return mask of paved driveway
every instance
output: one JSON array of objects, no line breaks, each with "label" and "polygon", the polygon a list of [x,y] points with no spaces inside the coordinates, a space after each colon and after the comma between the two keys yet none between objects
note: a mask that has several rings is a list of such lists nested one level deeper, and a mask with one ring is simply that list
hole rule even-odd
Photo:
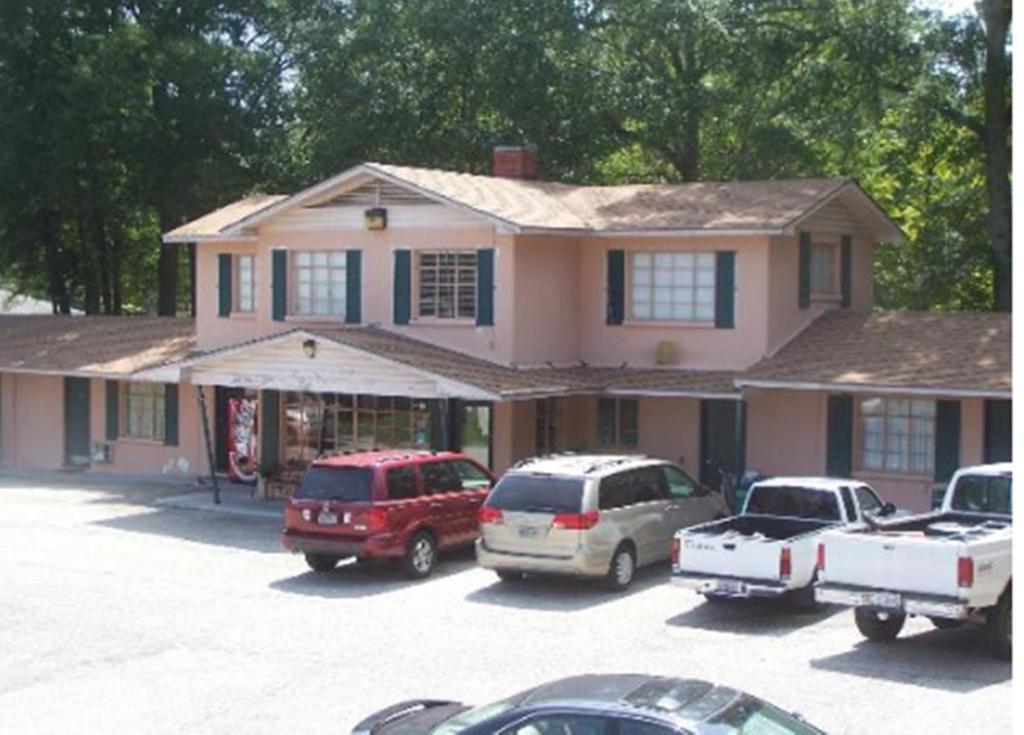
[{"label": "paved driveway", "polygon": [[344,566],[324,577],[308,572],[301,559],[278,551],[275,521],[153,506],[148,502],[161,491],[0,478],[0,733],[281,733],[346,732],[363,714],[408,697],[437,696],[483,703],[545,680],[582,672],[634,671],[702,677],[740,687],[795,710],[832,733],[1010,732],[1011,668],[978,652],[980,637],[976,631],[936,631],[927,622],[911,621],[897,645],[879,647],[862,642],[847,611],[799,615],[773,605],[707,605],[696,595],[667,586],[668,569],[648,570],[629,594],[615,595],[572,581],[542,581],[509,586],[474,566],[471,554],[450,558],[428,582],[408,583],[387,567]]}]

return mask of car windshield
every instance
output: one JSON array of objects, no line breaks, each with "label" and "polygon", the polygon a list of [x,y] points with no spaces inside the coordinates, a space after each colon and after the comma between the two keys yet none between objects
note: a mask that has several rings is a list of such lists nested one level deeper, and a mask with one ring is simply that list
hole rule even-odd
[{"label": "car windshield", "polygon": [[746,513],[834,521],[840,520],[839,508],[835,493],[806,487],[773,485],[756,485],[750,492],[745,510]]},{"label": "car windshield", "polygon": [[562,513],[580,513],[583,494],[584,483],[582,479],[559,477],[535,474],[506,474],[496,485],[487,502],[487,506],[509,511]]},{"label": "car windshield", "polygon": [[431,735],[455,735],[473,726],[481,723],[493,717],[510,711],[516,707],[522,696],[509,699],[475,708],[461,712],[437,725],[430,731]]},{"label": "car windshield", "polygon": [[952,510],[1012,515],[1012,477],[1005,475],[962,475],[957,481],[951,503]]},{"label": "car windshield", "polygon": [[293,497],[300,499],[355,501],[369,501],[371,497],[371,482],[372,474],[370,469],[357,467],[319,467],[315,466],[307,469],[303,474],[300,484]]},{"label": "car windshield", "polygon": [[705,722],[698,729],[699,735],[822,735],[822,731],[769,704],[749,695],[743,695],[734,704]]}]

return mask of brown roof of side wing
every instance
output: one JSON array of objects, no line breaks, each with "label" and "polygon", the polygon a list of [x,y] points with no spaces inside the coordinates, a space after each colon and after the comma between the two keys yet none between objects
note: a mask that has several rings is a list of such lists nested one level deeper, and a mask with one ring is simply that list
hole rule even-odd
[{"label": "brown roof of side wing", "polygon": [[1011,350],[1012,317],[1010,313],[885,311],[881,312],[855,312],[835,310],[825,313],[773,356],[758,363],[737,377],[737,385],[792,387],[830,386],[839,389],[893,389],[923,392],[1001,396],[1009,397],[1012,391]]},{"label": "brown roof of side wing", "polygon": [[0,371],[106,376],[125,376],[137,371],[182,359],[196,348],[194,321],[190,319],[146,316],[91,316],[19,315],[15,316],[0,316]]}]

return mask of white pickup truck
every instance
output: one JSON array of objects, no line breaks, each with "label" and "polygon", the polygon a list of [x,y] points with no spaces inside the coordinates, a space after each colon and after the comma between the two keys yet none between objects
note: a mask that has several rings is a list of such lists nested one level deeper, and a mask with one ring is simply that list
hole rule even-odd
[{"label": "white pickup truck", "polygon": [[799,605],[814,605],[815,558],[817,538],[828,529],[860,522],[865,514],[886,515],[896,512],[892,505],[883,503],[872,488],[857,480],[807,477],[781,477],[757,482],[748,492],[740,515],[683,529],[674,535],[672,553],[672,580],[674,584],[698,591],[708,599],[791,596]]},{"label": "white pickup truck", "polygon": [[1012,604],[1012,464],[1004,463],[961,469],[951,479],[939,511],[888,522],[872,524],[869,528],[831,531],[821,535],[818,552],[818,583],[814,594],[819,602],[855,606],[855,621],[862,634],[872,641],[893,640],[903,627],[907,614],[927,616],[939,628],[955,627],[966,621],[985,626],[991,651],[1003,659],[1011,656]]}]

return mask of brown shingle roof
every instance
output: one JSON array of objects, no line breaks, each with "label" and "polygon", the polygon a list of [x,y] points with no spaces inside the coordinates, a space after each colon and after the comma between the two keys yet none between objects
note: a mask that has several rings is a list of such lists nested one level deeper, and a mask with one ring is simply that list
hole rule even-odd
[{"label": "brown shingle roof", "polygon": [[1007,313],[955,312],[946,313],[901,311],[859,312],[836,310],[825,313],[773,356],[758,363],[737,378],[738,385],[774,384],[798,386],[802,384],[855,388],[911,389],[942,394],[946,392],[1009,396],[1012,388],[1011,363],[1011,315]]},{"label": "brown shingle roof", "polygon": [[201,217],[184,224],[163,235],[164,242],[190,242],[220,235],[223,229],[274,204],[287,198],[288,195],[255,194],[232,202]]},{"label": "brown shingle roof", "polygon": [[182,359],[195,349],[195,328],[193,320],[164,317],[134,316],[84,316],[19,315],[0,317],[0,371],[112,376],[127,375],[138,370]]}]

